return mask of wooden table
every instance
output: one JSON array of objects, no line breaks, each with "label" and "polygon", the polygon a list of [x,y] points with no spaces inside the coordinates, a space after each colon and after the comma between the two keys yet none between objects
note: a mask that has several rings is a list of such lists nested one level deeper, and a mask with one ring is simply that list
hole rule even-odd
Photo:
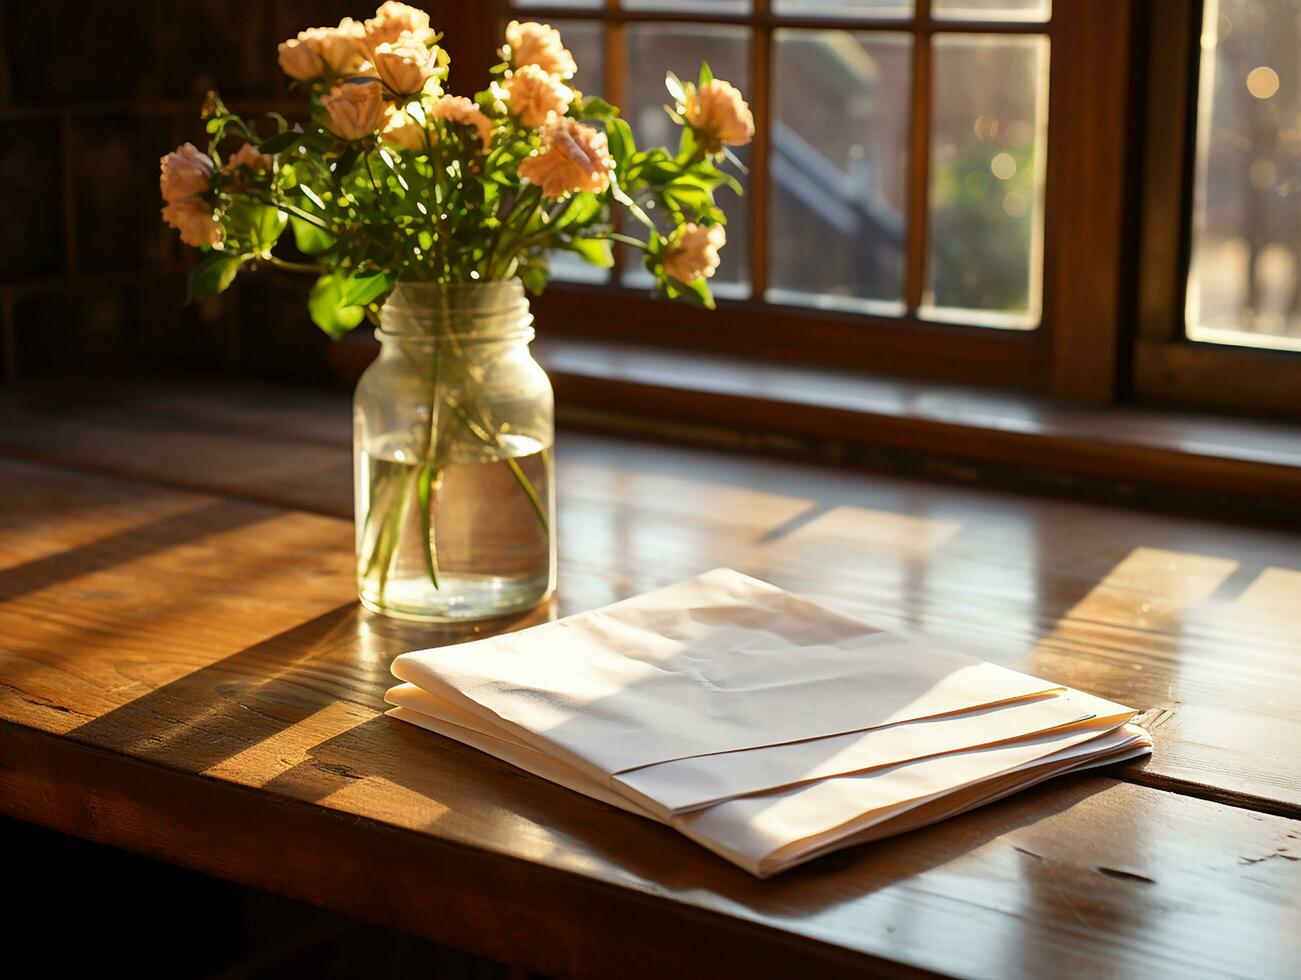
[{"label": "wooden table", "polygon": [[347,397],[254,385],[172,382],[32,386],[8,394],[0,415],[0,810],[17,817],[400,928],[543,973],[568,976],[838,976],[851,974],[1297,976],[1301,956],[1301,539],[1287,532],[993,493],[562,431],[558,445],[561,555],[559,601],[510,627],[603,604],[722,564],[828,599],[890,626],[1147,709],[1157,745],[1150,762],[1057,780],[936,827],[832,855],[769,881],[759,882],[674,833],[536,779],[462,746],[382,717],[390,658],[404,649],[469,639],[478,630],[411,627],[367,614],[353,601]]}]

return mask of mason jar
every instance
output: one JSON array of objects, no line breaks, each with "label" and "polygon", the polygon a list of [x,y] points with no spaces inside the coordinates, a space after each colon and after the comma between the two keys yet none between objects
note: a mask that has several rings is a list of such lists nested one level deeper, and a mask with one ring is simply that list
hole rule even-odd
[{"label": "mason jar", "polygon": [[425,621],[472,620],[506,615],[537,605],[554,591],[556,567],[553,472],[554,404],[550,380],[528,350],[534,334],[528,301],[519,280],[449,284],[398,283],[379,313],[380,354],[359,380],[354,399],[355,508],[359,600],[370,610],[398,618]]}]

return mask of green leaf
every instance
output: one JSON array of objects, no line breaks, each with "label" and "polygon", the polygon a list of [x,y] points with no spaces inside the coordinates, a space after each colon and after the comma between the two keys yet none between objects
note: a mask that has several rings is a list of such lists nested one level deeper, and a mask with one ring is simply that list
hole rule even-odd
[{"label": "green leaf", "polygon": [[360,324],[365,316],[364,307],[346,302],[343,282],[336,273],[328,273],[319,278],[309,293],[308,308],[312,321],[332,339],[337,339]]},{"label": "green leaf", "polygon": [[553,232],[587,225],[602,214],[603,206],[601,200],[592,192],[579,192],[572,197],[563,211],[547,228]]},{"label": "green leaf", "polygon": [[208,252],[190,271],[187,282],[187,302],[191,303],[217,295],[230,286],[246,257],[223,251],[212,250]]},{"label": "green leaf", "polygon": [[699,73],[698,85],[701,87],[713,81],[714,76],[707,61],[702,61]]},{"label": "green leaf", "polygon": [[699,305],[711,310],[716,307],[706,279],[701,277],[690,283],[680,286],[682,293],[692,305]]},{"label": "green leaf", "polygon": [[393,273],[382,270],[355,273],[343,280],[342,295],[345,303],[362,306],[370,303],[386,293],[392,288],[394,277]]},{"label": "green leaf", "polygon": [[320,125],[316,125],[303,133],[300,139],[303,145],[310,150],[320,154],[325,153],[334,145],[334,137]]},{"label": "green leaf", "polygon": [[596,96],[589,96],[583,100],[580,112],[581,118],[592,120],[607,120],[619,116],[619,109],[610,103]]},{"label": "green leaf", "polygon": [[548,283],[548,267],[544,264],[531,264],[524,267],[520,273],[521,282],[529,292],[535,295],[541,295]]},{"label": "green leaf", "polygon": [[277,155],[298,145],[302,138],[303,133],[292,130],[287,130],[276,134],[261,142],[258,149],[265,154]]},{"label": "green leaf", "polygon": [[621,172],[627,168],[636,150],[635,143],[631,128],[627,122],[621,118],[612,118],[607,121],[607,134],[610,152],[616,163],[616,171]]},{"label": "green leaf", "polygon": [[713,207],[712,191],[690,180],[677,180],[665,187],[662,196],[667,206],[674,210],[689,210],[698,214]]},{"label": "green leaf", "polygon": [[688,161],[697,153],[698,143],[694,130],[689,126],[684,126],[682,132],[679,144],[678,160],[684,162]]},{"label": "green leaf", "polygon": [[588,239],[580,238],[572,241],[568,247],[590,264],[604,268],[609,268],[613,266],[612,243],[605,239]]},{"label": "green leaf", "polygon": [[266,255],[278,240],[287,223],[286,215],[277,208],[246,201],[238,201],[226,210],[227,231],[235,241],[248,244],[253,252]]},{"label": "green leaf", "polygon": [[334,237],[316,225],[296,216],[290,216],[290,222],[296,246],[304,255],[312,256],[321,254],[329,249],[335,242]]}]

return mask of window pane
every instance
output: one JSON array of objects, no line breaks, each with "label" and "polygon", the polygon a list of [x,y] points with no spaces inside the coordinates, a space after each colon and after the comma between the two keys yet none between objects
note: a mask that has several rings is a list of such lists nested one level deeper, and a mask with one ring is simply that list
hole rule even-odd
[{"label": "window pane", "polygon": [[1043,37],[948,34],[935,36],[929,203],[927,284],[921,312],[923,317],[1029,330],[1039,324],[1041,305],[1042,228],[1048,41]]},{"label": "window pane", "polygon": [[[626,28],[627,74],[624,114],[632,126],[639,148],[665,144],[676,150],[680,132],[662,108],[670,100],[664,85],[665,71],[672,71],[684,79],[695,80],[701,61],[708,61],[715,76],[729,81],[749,93],[749,32],[747,28],[716,25],[656,23],[629,23]],[[716,191],[716,201],[727,214],[727,243],[720,253],[721,264],[710,284],[717,296],[739,299],[749,295],[748,242],[748,214],[745,200],[723,186]],[[625,285],[648,288],[653,282],[638,261],[640,253],[624,249],[626,266],[622,276]],[[748,165],[750,147],[737,148],[737,156]]]},{"label": "window pane", "polygon": [[594,9],[605,6],[605,0],[512,0],[511,6],[522,9],[533,7]]},{"label": "window pane", "polygon": [[791,16],[831,16],[877,18],[902,18],[911,17],[913,13],[913,0],[774,0],[772,7],[775,14]]},{"label": "window pane", "polygon": [[932,0],[932,15],[937,19],[989,20],[1022,21],[1046,21],[1050,15],[1050,0]]},{"label": "window pane", "polygon": [[744,14],[750,12],[750,0],[622,0],[621,7],[630,10],[673,11],[703,14],[707,13]]},{"label": "window pane", "polygon": [[[571,84],[585,95],[602,95],[604,87],[604,28],[599,21],[566,21],[554,25],[561,31],[564,42],[573,55],[578,69]],[[609,270],[591,265],[572,252],[553,250],[550,255],[552,277],[558,280],[588,283],[607,283],[610,278]]]},{"label": "window pane", "polygon": [[864,310],[880,314],[902,314],[911,44],[910,35],[876,32],[856,34],[842,31],[778,30],[773,68],[776,112],[771,133],[770,200],[770,285],[765,298],[773,302]]},{"label": "window pane", "polygon": [[1192,257],[1186,311],[1188,335],[1192,340],[1301,349],[1301,0],[1208,0],[1203,31]]}]

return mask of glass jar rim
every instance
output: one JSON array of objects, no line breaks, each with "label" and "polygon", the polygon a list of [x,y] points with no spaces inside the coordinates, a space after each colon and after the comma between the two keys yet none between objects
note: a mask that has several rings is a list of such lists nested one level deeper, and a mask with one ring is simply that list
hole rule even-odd
[{"label": "glass jar rim", "polygon": [[378,335],[382,339],[425,342],[461,341],[465,342],[531,339],[533,319],[522,283],[517,279],[477,282],[431,283],[399,281],[380,309]]}]

